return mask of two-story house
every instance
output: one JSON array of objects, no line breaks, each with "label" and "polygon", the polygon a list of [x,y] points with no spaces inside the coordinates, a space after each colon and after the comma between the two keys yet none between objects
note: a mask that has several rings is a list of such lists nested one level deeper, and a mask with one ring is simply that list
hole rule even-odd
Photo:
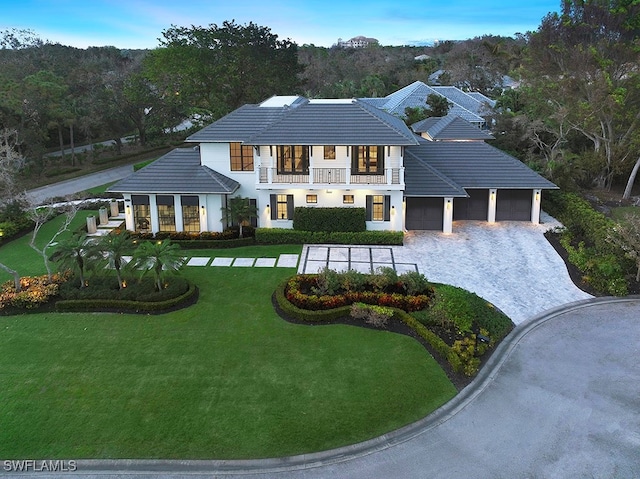
[{"label": "two-story house", "polygon": [[195,147],[177,149],[109,188],[124,195],[126,229],[141,231],[222,231],[225,227],[222,210],[231,196],[248,197],[257,206],[259,214],[254,224],[261,227],[292,228],[294,207],[360,207],[366,210],[367,230],[437,229],[450,234],[455,220],[471,219],[488,221],[523,220],[538,222],[542,189],[557,188],[518,160],[484,143],[491,136],[456,116],[429,120],[410,129],[397,117],[364,101],[353,99],[312,100],[297,96],[276,96],[256,105],[245,105],[187,138]]}]

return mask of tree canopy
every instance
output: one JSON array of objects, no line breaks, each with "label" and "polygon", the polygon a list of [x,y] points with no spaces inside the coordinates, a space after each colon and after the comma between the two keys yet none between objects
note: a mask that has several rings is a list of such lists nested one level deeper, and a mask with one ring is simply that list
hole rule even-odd
[{"label": "tree canopy", "polygon": [[198,108],[215,118],[219,117],[245,104],[258,102],[275,94],[288,94],[298,91],[300,83],[299,74],[302,70],[297,58],[297,45],[289,40],[282,40],[267,27],[259,26],[251,22],[243,25],[230,21],[226,21],[220,26],[212,24],[207,27],[183,27],[173,26],[162,33],[161,46],[149,54],[145,61],[145,74],[168,97],[175,97],[177,102],[184,98],[192,108]]}]

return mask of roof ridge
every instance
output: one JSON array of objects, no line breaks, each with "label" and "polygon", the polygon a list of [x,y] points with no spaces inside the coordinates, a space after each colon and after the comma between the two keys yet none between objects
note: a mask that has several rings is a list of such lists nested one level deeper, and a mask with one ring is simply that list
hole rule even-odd
[{"label": "roof ridge", "polygon": [[405,125],[407,131],[411,135],[407,135],[390,122],[385,119],[383,115],[387,115],[400,121],[404,124],[404,122],[400,119],[395,117],[389,113],[384,110],[379,109],[357,99],[354,99],[354,104],[356,105],[370,115],[380,121],[400,135],[404,138],[416,142],[413,144],[418,144],[417,140],[415,140],[414,136],[410,129]]},{"label": "roof ridge", "polygon": [[[300,103],[294,107],[289,106],[281,107],[274,107],[272,108],[280,109],[282,114],[278,119],[271,122],[267,124],[262,128],[258,130],[243,143],[250,143],[258,136],[282,122],[283,122],[285,118],[292,114],[293,112],[310,103],[308,98],[302,96],[298,96],[299,99],[304,99]],[[269,107],[261,107],[264,108],[271,108]]]},{"label": "roof ridge", "polygon": [[460,118],[456,115],[452,114],[450,115],[448,114],[443,117],[426,132],[434,139],[435,139],[438,134],[442,133],[444,129],[448,127],[456,118]]},{"label": "roof ridge", "polygon": [[[201,164],[200,166],[206,174],[207,174],[215,181],[224,189],[229,189],[229,186],[223,183],[218,176],[219,175],[224,176],[225,178],[229,178],[221,173],[216,171],[209,167]],[[229,192],[232,193],[239,188],[236,188],[233,190]]]}]

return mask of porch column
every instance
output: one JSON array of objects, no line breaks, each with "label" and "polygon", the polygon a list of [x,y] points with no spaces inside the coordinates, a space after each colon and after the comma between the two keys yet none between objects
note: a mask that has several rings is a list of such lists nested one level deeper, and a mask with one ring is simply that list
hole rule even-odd
[{"label": "porch column", "polygon": [[534,224],[540,224],[541,196],[541,189],[534,189],[533,192],[532,206],[531,217],[531,222]]},{"label": "porch column", "polygon": [[131,199],[131,195],[123,195],[125,199],[124,202],[125,226],[126,230],[131,231],[135,231],[132,202]]},{"label": "porch column", "polygon": [[488,223],[495,223],[496,219],[497,189],[489,189],[488,216]]},{"label": "porch column", "polygon": [[200,224],[200,228],[201,232],[209,231],[208,227],[207,218],[207,213],[206,209],[207,197],[206,195],[199,195],[199,204]]},{"label": "porch column", "polygon": [[350,167],[346,167],[345,169],[346,175],[345,173],[346,184],[348,185],[352,184],[350,183],[351,177],[351,169]]},{"label": "porch column", "polygon": [[180,232],[184,231],[183,210],[182,211],[181,195],[177,194],[174,197],[174,211],[176,231]]},{"label": "porch column", "polygon": [[149,197],[150,205],[151,225],[151,232],[155,234],[159,231],[159,223],[157,203],[155,194],[150,194]]},{"label": "porch column", "polygon": [[452,234],[453,210],[453,198],[445,198],[444,201],[443,229],[443,234]]}]

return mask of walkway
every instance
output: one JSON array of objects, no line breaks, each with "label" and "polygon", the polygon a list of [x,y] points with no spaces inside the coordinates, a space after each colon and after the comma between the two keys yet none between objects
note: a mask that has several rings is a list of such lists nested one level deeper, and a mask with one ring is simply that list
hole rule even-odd
[{"label": "walkway", "polygon": [[273,267],[296,268],[298,264],[299,254],[281,254],[276,258],[264,257],[258,258],[240,257],[236,258],[230,257],[192,257],[186,260],[186,266],[199,266],[204,267],[208,266],[217,267]]},{"label": "walkway", "polygon": [[537,477],[544,478],[615,478],[640,477],[640,362],[640,299],[602,299],[579,302],[533,319],[519,326],[498,348],[476,380],[445,406],[423,420],[373,440],[336,450],[288,458],[244,461],[140,461],[78,460],[78,472],[84,477],[153,478],[172,477],[209,478],[213,477],[294,479],[333,478],[349,479],[426,478],[461,478],[488,479]]}]

